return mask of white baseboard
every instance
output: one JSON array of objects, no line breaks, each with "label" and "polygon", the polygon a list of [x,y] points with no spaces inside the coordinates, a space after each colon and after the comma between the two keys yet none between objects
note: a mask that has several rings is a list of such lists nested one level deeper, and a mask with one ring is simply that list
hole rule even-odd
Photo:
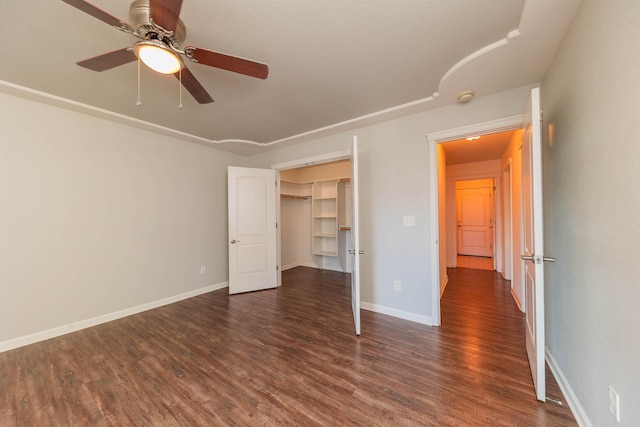
[{"label": "white baseboard", "polygon": [[432,318],[429,316],[420,315],[413,313],[378,305],[364,302],[361,302],[361,308],[370,311],[395,317],[414,322],[430,326],[433,326]]},{"label": "white baseboard", "polygon": [[511,294],[519,310],[523,313],[525,312],[525,311],[520,300],[515,292],[514,291],[512,286],[511,290]]},{"label": "white baseboard", "polygon": [[448,275],[446,275],[443,282],[442,281],[440,292],[440,298],[442,298],[442,296],[445,290],[449,280]]},{"label": "white baseboard", "polygon": [[[318,269],[322,269],[332,271],[334,271],[346,273],[339,268],[341,267],[329,265],[321,266],[314,263],[302,262],[304,263],[296,263],[287,265],[282,267],[282,271],[298,267],[306,267]],[[347,271],[347,273],[351,273],[349,272]]]},{"label": "white baseboard", "polygon": [[0,353],[17,348],[35,343],[84,329],[152,309],[190,298],[203,294],[228,287],[228,281],[220,283],[151,302],[95,317],[70,324],[54,328],[28,335],[8,340],[0,343]]},{"label": "white baseboard", "polygon": [[567,380],[548,347],[545,347],[546,360],[554,377],[560,388],[577,422],[580,427],[593,427],[593,426]]},{"label": "white baseboard", "polygon": [[298,267],[307,267],[311,268],[322,269],[322,267],[314,263],[310,262],[302,262],[300,263],[293,263],[282,267],[282,271]]}]

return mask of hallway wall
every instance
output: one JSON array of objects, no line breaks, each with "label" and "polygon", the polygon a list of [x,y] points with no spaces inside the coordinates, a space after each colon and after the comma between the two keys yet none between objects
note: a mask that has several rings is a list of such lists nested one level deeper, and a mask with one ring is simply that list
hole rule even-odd
[{"label": "hallway wall", "polygon": [[[580,403],[583,417],[593,426],[639,426],[640,421],[640,341],[638,337],[640,294],[637,263],[640,201],[640,145],[638,136],[640,56],[640,33],[639,29],[640,3],[636,0],[621,0],[611,2],[584,0],[542,84],[542,106],[544,113],[544,166],[545,254],[556,257],[556,262],[546,267],[546,325],[548,349]],[[621,420],[618,424],[609,410],[609,385],[620,395]]]}]

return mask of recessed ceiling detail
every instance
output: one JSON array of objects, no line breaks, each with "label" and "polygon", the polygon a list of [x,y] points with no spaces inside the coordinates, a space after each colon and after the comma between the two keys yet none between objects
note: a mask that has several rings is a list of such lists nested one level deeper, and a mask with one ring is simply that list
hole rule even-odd
[{"label": "recessed ceiling detail", "polygon": [[[458,93],[473,88],[476,98],[541,81],[580,0],[482,0],[452,0],[445,2],[394,2],[370,0],[364,8],[360,2],[297,0],[281,0],[276,8],[269,2],[239,2],[235,0],[185,0],[178,19],[188,23],[188,43],[234,54],[241,58],[257,58],[269,64],[269,79],[263,80],[193,63],[181,55],[194,78],[215,96],[215,102],[203,106],[189,96],[183,100],[184,110],[176,110],[177,85],[175,77],[158,74],[142,66],[141,79],[144,108],[135,107],[137,71],[135,61],[98,73],[74,65],[79,60],[134,44],[132,35],[104,24],[59,0],[32,0],[28,2],[8,2],[0,16],[3,32],[2,57],[15,59],[0,66],[0,91],[60,106],[247,155],[456,103]],[[120,0],[91,0],[95,7],[117,17],[129,17],[129,4]],[[42,43],[42,34],[47,34],[47,43]]]}]

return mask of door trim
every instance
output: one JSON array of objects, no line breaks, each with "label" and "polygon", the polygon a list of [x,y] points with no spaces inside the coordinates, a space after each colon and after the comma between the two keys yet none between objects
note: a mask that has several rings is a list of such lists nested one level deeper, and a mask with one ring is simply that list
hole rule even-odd
[{"label": "door trim", "polygon": [[429,203],[431,215],[430,222],[430,231],[431,235],[430,252],[432,315],[432,322],[433,326],[441,325],[440,306],[439,242],[441,237],[439,233],[438,202],[438,177],[437,144],[444,142],[476,135],[482,135],[517,129],[521,129],[525,114],[521,114],[450,129],[428,133],[426,135],[426,140],[429,145],[429,190],[430,198]]},{"label": "door trim", "polygon": [[294,160],[270,165],[270,168],[279,171],[313,165],[341,160],[350,159],[350,150],[342,150],[338,151]]},{"label": "door trim", "polygon": [[277,286],[282,286],[281,237],[281,216],[280,193],[279,182],[280,184],[279,172],[285,170],[331,162],[349,159],[351,158],[351,149],[342,150],[294,160],[269,165],[271,169],[276,170],[276,181],[278,185],[276,189],[276,221],[278,225],[276,236],[276,252],[278,269],[277,274]]}]

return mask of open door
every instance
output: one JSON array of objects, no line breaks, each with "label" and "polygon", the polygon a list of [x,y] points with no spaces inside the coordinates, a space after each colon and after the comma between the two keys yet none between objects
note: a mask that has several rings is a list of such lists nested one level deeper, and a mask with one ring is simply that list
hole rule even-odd
[{"label": "open door", "polygon": [[522,152],[522,178],[523,246],[522,250],[523,270],[525,288],[526,334],[526,347],[537,399],[544,402],[546,398],[545,381],[545,331],[544,308],[544,261],[553,261],[543,256],[543,221],[542,198],[541,126],[540,103],[540,89],[535,87],[532,91],[526,115],[525,115]]},{"label": "open door", "polygon": [[228,173],[229,279],[229,294],[254,291],[277,287],[276,221],[276,179],[274,170],[233,167],[228,167]]},{"label": "open door", "polygon": [[359,202],[358,179],[358,157],[357,136],[353,136],[352,150],[351,155],[351,183],[352,201],[353,205],[352,209],[351,230],[351,250],[348,252],[354,256],[352,270],[351,280],[352,302],[352,308],[356,335],[360,335],[361,331],[360,324],[360,269],[359,256],[364,252],[360,250],[359,233]]}]

